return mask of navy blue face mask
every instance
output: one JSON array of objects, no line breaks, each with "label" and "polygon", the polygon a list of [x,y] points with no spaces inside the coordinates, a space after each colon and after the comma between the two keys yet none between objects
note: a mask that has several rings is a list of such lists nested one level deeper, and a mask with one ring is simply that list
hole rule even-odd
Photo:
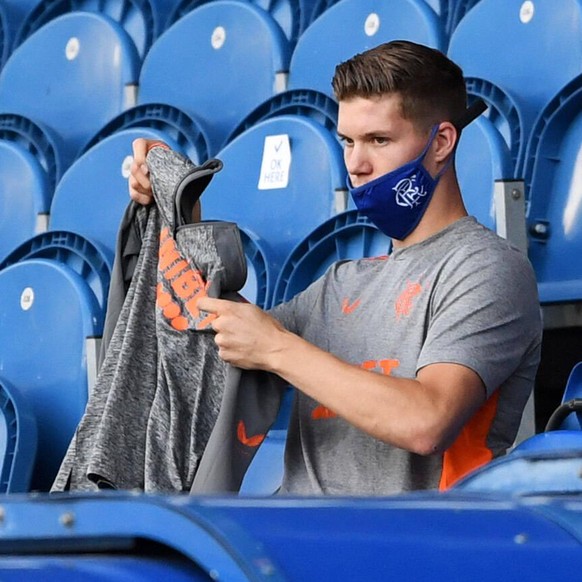
[{"label": "navy blue face mask", "polygon": [[[347,186],[358,210],[366,216],[387,236],[394,239],[403,240],[415,229],[425,212],[431,200],[440,178],[452,161],[452,157],[439,173],[433,178],[423,165],[423,161],[431,144],[435,137],[439,126],[435,125],[432,129],[428,142],[420,155],[415,159],[359,187],[354,188],[348,175]],[[455,124],[459,130],[471,121],[484,110],[485,104],[480,100],[466,112],[464,119]]]}]

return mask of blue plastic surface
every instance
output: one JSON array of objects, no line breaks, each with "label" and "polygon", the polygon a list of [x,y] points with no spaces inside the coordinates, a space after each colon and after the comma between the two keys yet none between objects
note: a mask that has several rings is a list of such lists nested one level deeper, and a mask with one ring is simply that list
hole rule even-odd
[{"label": "blue plastic surface", "polygon": [[69,12],[76,11],[85,11],[103,13],[121,25],[135,44],[141,58],[144,57],[154,40],[162,31],[166,23],[168,9],[166,5],[171,4],[171,0],[102,0],[97,4],[92,0],[36,0],[34,8],[30,8],[17,30],[15,45],[18,45],[50,21]]},{"label": "blue plastic surface", "polygon": [[[432,493],[384,498],[299,498],[279,497],[266,499],[166,497],[119,495],[25,499],[15,497],[2,499],[2,508],[11,527],[0,530],[0,560],[10,564],[15,553],[26,550],[51,555],[58,551],[81,558],[92,551],[101,556],[123,555],[135,540],[150,540],[179,552],[212,578],[231,582],[248,581],[336,582],[340,580],[457,580],[460,572],[465,580],[521,580],[545,581],[565,578],[581,568],[582,504],[578,497],[546,496],[527,498],[456,491],[445,494]],[[135,558],[143,557],[137,543]],[[89,574],[98,573],[89,566]],[[146,554],[148,561],[156,555]]]},{"label": "blue plastic surface", "polygon": [[136,128],[122,130],[101,141],[75,161],[64,175],[56,188],[51,207],[50,230],[66,230],[76,232],[91,241],[104,247],[112,259],[114,255],[121,219],[130,201],[128,191],[129,168],[132,161],[132,141],[139,137],[164,141],[177,152],[182,148],[163,132],[147,128]]},{"label": "blue plastic surface", "polygon": [[5,268],[16,263],[32,259],[47,259],[65,265],[80,276],[89,287],[102,313],[95,321],[99,329],[103,324],[111,275],[111,268],[112,258],[104,248],[73,232],[67,231],[49,231],[30,238],[11,253],[5,260],[0,263],[0,271]]},{"label": "blue plastic surface", "polygon": [[37,420],[38,432],[38,455],[31,485],[33,489],[47,490],[50,486],[86,405],[87,397],[87,380],[86,339],[100,335],[99,323],[102,319],[102,311],[92,291],[82,277],[68,266],[49,259],[29,259],[7,267],[0,271],[0,345],[7,348],[0,350],[0,368],[2,375],[30,404]]},{"label": "blue plastic surface", "polygon": [[[517,101],[512,95],[486,80],[474,77],[465,77],[466,86],[469,98],[481,98],[488,106],[486,111],[480,117],[486,117],[496,128],[505,142],[510,152],[512,167],[512,176],[516,176],[516,170],[520,156],[525,146],[526,137],[523,116]],[[524,177],[519,174],[519,178]]]},{"label": "blue plastic surface", "polygon": [[6,37],[10,51],[13,47],[20,28],[23,24],[26,18],[30,13],[42,0],[3,0],[2,4],[6,19]]},{"label": "blue plastic surface", "polygon": [[[568,378],[561,402],[565,403],[572,400],[582,398],[582,362],[578,362],[572,369]],[[565,418],[560,427],[561,429],[573,431],[578,431],[578,432],[582,440],[582,412],[573,411],[572,413]]]},{"label": "blue plastic surface", "polygon": [[552,431],[548,433],[541,433],[525,440],[509,454],[487,464],[455,484],[454,490],[484,495],[522,496],[580,494],[582,490],[580,475],[582,467],[582,448],[580,444],[580,431],[577,436],[571,431]]},{"label": "blue plastic surface", "polygon": [[0,493],[28,493],[37,450],[37,428],[36,419],[28,402],[10,383],[0,377]]},{"label": "blue plastic surface", "polygon": [[[578,0],[563,0],[557,10],[555,0],[537,0],[531,3],[520,0],[480,0],[457,25],[451,37],[447,55],[461,66],[466,76],[486,79],[516,99],[520,108],[526,140],[537,116],[551,98],[569,81],[582,72],[582,3]],[[516,175],[520,177],[525,154],[525,140],[520,151]]]},{"label": "blue plastic surface", "polygon": [[6,8],[3,3],[0,7],[0,67],[4,64],[10,54],[11,46],[11,30],[10,28],[11,22]]},{"label": "blue plastic surface", "polygon": [[[308,23],[303,14],[302,0],[250,0],[255,4],[269,13],[281,28],[289,42],[292,48]],[[196,8],[206,3],[211,0],[178,0],[175,5],[169,17],[169,24],[172,24]],[[313,0],[308,0],[308,3]]]},{"label": "blue plastic surface", "polygon": [[227,143],[260,121],[283,115],[298,115],[315,120],[322,124],[326,129],[335,134],[337,130],[338,103],[328,95],[311,90],[303,90],[299,89],[286,91],[270,98],[263,102],[244,119],[232,132],[227,139]]},{"label": "blue plastic surface", "polygon": [[348,210],[322,223],[293,249],[281,270],[273,296],[272,305],[289,300],[325,273],[333,262],[345,259],[357,259],[385,255],[389,253],[391,246],[391,239],[385,235],[363,215],[356,210]]},{"label": "blue plastic surface", "polygon": [[[528,147],[525,175],[526,186],[529,186],[529,202],[528,223],[530,230],[529,256],[536,272],[541,303],[552,303],[582,300],[582,262],[577,259],[582,251],[582,205],[580,201],[580,176],[582,141],[582,75],[567,85],[542,111],[532,132],[532,137]],[[545,231],[538,231],[541,226]]]},{"label": "blue plastic surface", "polygon": [[288,89],[311,89],[333,96],[331,82],[336,65],[358,53],[389,40],[404,39],[414,41],[444,50],[446,42],[443,26],[437,14],[422,0],[342,0],[322,13],[300,37],[294,50],[289,68]]},{"label": "blue plastic surface", "polygon": [[228,0],[214,0],[194,9],[167,29],[152,46],[143,63],[140,75],[139,103],[160,102],[176,107],[198,118],[208,137],[211,155],[218,151],[231,131],[256,106],[276,93],[276,74],[287,70],[289,55],[288,43],[281,29],[269,14],[253,3]]},{"label": "blue plastic surface", "polygon": [[134,43],[120,25],[105,16],[87,12],[74,12],[59,17],[49,22],[14,50],[0,73],[0,108],[4,111],[20,114],[34,121],[44,123],[62,137],[64,166],[68,166],[83,146],[104,124],[127,108],[127,87],[137,83],[140,61]]},{"label": "blue plastic surface", "polygon": [[246,300],[262,308],[266,308],[270,291],[272,287],[271,275],[267,265],[266,253],[262,247],[260,241],[250,236],[243,230],[239,229],[244,252],[247,262],[247,279],[240,293]]},{"label": "blue plastic surface", "polygon": [[212,578],[200,570],[193,562],[179,556],[163,556],[155,557],[144,555],[138,557],[131,555],[83,555],[68,554],[61,556],[57,555],[53,556],[33,555],[0,558],[0,576],[4,582],[37,582],[41,579],[45,582],[150,582],[156,581],[173,582],[211,582]]},{"label": "blue plastic surface", "polygon": [[495,231],[496,227],[494,197],[495,180],[511,179],[513,175],[513,167],[509,149],[494,124],[488,118],[480,117],[463,129],[456,156],[455,165],[464,203],[469,214],[475,216],[477,220],[487,227]]},{"label": "blue plastic surface", "polygon": [[[293,247],[318,225],[335,214],[335,190],[345,189],[345,169],[342,150],[336,138],[320,124],[312,120],[298,116],[285,115],[262,121],[239,136],[216,155],[224,162],[224,169],[216,175],[203,194],[201,201],[204,219],[229,220],[235,222],[253,238],[259,242],[266,256],[270,279],[273,284],[284,261]],[[287,188],[258,189],[265,140],[268,136],[289,136],[291,159]]]},{"label": "blue plastic surface", "polygon": [[547,432],[538,433],[526,439],[514,448],[512,452],[517,452],[531,451],[535,452],[550,451],[562,453],[569,451],[576,451],[582,455],[582,430],[579,429],[575,430],[554,430]]},{"label": "blue plastic surface", "polygon": [[0,140],[0,261],[4,259],[10,252],[37,232],[39,215],[48,213],[52,193],[49,189],[46,174],[35,156],[18,143]]},{"label": "blue plastic surface", "polygon": [[201,164],[209,158],[209,148],[207,138],[198,121],[179,109],[168,105],[157,103],[150,103],[135,106],[125,111],[106,124],[98,132],[86,145],[82,153],[84,153],[101,141],[122,130],[139,128],[148,131],[159,131],[169,139],[178,144],[181,151],[196,164]]},{"label": "blue plastic surface", "polygon": [[63,173],[63,161],[61,160],[62,140],[45,125],[34,122],[28,118],[16,114],[2,113],[0,117],[0,139],[17,143],[34,155],[46,175],[47,184],[51,197],[57,182]]}]

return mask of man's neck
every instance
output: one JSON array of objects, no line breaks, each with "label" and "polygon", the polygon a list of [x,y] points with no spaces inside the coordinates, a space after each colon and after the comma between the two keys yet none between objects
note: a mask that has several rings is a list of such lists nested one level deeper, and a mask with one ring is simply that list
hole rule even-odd
[{"label": "man's neck", "polygon": [[468,214],[463,202],[459,186],[454,171],[448,171],[442,176],[425,213],[420,222],[413,232],[402,241],[393,239],[393,248],[402,248],[420,243],[441,231]]}]

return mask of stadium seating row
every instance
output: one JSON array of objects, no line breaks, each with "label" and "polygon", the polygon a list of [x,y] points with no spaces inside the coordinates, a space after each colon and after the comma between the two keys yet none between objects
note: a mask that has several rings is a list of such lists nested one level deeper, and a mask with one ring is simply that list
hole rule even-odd
[{"label": "stadium seating row", "polygon": [[495,228],[494,181],[524,179],[527,200],[530,256],[538,277],[542,303],[569,302],[582,300],[582,265],[571,259],[582,247],[579,160],[581,142],[582,1],[564,0],[557,11],[553,0],[481,0],[477,1],[373,0],[250,2],[244,0],[105,2],[100,14],[89,9],[91,2],[4,2],[0,4],[20,26],[12,26],[13,47],[0,72],[0,366],[7,395],[27,386],[36,419],[41,460],[31,477],[34,488],[46,488],[88,396],[88,340],[101,334],[108,283],[119,220],[127,204],[127,177],[133,138],[162,139],[197,163],[215,155],[225,163],[203,196],[204,218],[236,221],[240,225],[250,272],[243,294],[264,308],[290,298],[313,280],[334,260],[387,253],[390,242],[355,210],[347,198],[341,147],[335,136],[337,109],[329,83],[335,63],[383,41],[404,37],[444,50],[464,68],[471,99],[483,98],[489,111],[464,130],[456,162],[468,210],[487,226]]}]

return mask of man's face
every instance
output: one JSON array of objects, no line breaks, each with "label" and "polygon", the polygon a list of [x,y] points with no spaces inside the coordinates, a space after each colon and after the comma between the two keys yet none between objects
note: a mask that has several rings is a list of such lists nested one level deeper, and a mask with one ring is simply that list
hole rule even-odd
[{"label": "man's face", "polygon": [[401,117],[400,96],[395,94],[371,98],[356,97],[339,103],[338,124],[338,134],[344,143],[344,160],[353,186],[358,187],[374,179],[395,169],[419,156],[426,145],[429,133],[420,133],[410,121]]}]

